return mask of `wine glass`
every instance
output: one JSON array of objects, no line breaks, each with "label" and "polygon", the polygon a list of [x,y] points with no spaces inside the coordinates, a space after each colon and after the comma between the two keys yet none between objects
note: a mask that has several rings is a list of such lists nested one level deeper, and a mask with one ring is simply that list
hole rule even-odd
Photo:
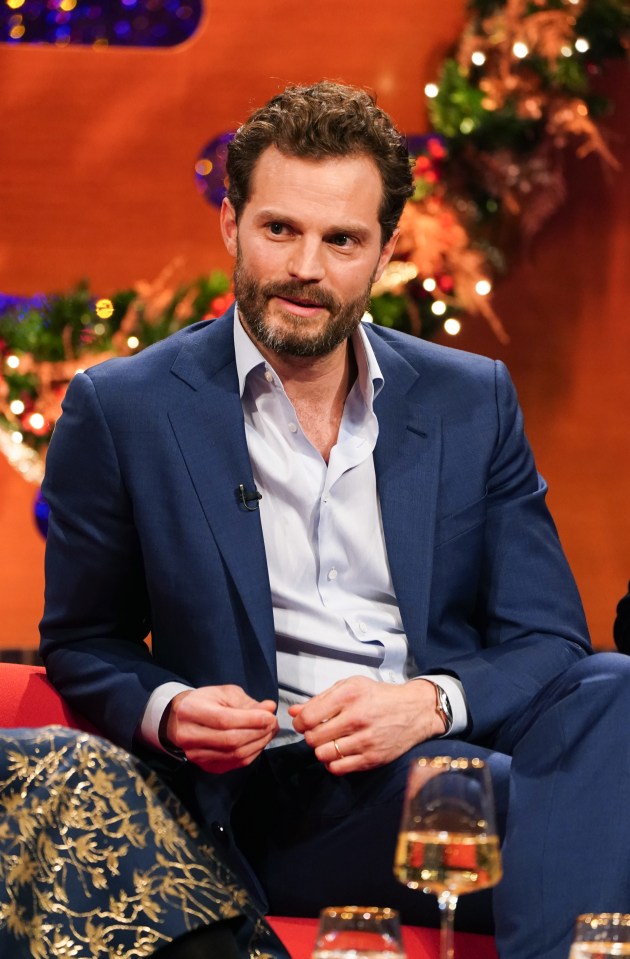
[{"label": "wine glass", "polygon": [[405,959],[401,936],[399,915],[397,911],[390,908],[351,906],[325,908],[321,911],[317,939],[311,959]]},{"label": "wine glass", "polygon": [[440,959],[454,959],[453,921],[459,895],[495,885],[502,876],[500,849],[495,823],[493,792],[488,767],[478,758],[424,757],[413,762],[409,773],[394,867],[395,876],[410,888],[436,894],[440,912]]},{"label": "wine glass", "polygon": [[630,915],[618,913],[605,913],[595,914],[591,913],[578,916],[576,923],[569,959],[613,959],[611,957],[630,956]]}]

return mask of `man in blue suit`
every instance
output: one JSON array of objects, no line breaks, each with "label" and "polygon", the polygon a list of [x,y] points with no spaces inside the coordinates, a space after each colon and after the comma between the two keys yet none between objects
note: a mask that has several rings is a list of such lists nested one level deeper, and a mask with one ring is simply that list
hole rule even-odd
[{"label": "man in blue suit", "polygon": [[[171,766],[171,780],[274,913],[315,914],[323,905],[347,901],[398,906],[407,922],[431,922],[432,900],[399,885],[390,873],[408,764],[414,755],[480,755],[491,767],[501,826],[505,877],[493,897],[497,941],[502,959],[566,959],[575,916],[582,911],[630,910],[630,843],[626,824],[630,777],[626,725],[630,701],[630,668],[624,656],[592,653],[578,595],[545,503],[546,486],[535,468],[513,387],[503,365],[362,323],[371,289],[394,252],[399,217],[412,185],[405,141],[367,94],[338,84],[289,88],[248,118],[229,147],[229,190],[220,215],[224,242],[235,259],[236,308],[215,322],[196,324],[132,358],[110,361],[74,378],[49,451],[44,492],[51,509],[41,650],[50,678],[67,699],[122,746]],[[460,918],[479,929],[480,900],[465,896]]]}]

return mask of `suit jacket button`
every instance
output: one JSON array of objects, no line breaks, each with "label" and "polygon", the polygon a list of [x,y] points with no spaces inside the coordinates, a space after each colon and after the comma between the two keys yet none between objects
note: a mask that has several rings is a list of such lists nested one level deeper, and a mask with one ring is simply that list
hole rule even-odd
[{"label": "suit jacket button", "polygon": [[221,822],[216,821],[211,824],[211,830],[215,840],[224,846],[228,845],[229,840],[227,832],[224,826]]}]

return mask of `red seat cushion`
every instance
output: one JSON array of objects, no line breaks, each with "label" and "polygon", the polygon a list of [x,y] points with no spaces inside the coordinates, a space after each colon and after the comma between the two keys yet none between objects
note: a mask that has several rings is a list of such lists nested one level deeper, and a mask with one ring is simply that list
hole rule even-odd
[{"label": "red seat cushion", "polygon": [[[310,959],[315,941],[318,920],[292,917],[268,917],[269,923],[285,945],[292,959]],[[419,927],[403,926],[403,941],[408,959],[437,959],[439,952],[439,930]],[[493,937],[468,933],[455,933],[455,955],[469,959],[498,959]]]},{"label": "red seat cushion", "polygon": [[0,728],[34,728],[47,725],[58,724],[91,732],[97,731],[90,723],[70,708],[46,678],[45,669],[40,666],[29,666],[21,664],[0,663]]}]

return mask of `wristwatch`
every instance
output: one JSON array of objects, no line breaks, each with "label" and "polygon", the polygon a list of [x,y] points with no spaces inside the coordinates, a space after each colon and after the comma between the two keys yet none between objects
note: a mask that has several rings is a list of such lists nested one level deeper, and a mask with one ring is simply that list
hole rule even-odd
[{"label": "wristwatch", "polygon": [[442,735],[445,736],[449,734],[453,725],[453,713],[449,698],[444,689],[437,683],[432,681],[436,691],[436,710],[445,724],[445,729]]}]

